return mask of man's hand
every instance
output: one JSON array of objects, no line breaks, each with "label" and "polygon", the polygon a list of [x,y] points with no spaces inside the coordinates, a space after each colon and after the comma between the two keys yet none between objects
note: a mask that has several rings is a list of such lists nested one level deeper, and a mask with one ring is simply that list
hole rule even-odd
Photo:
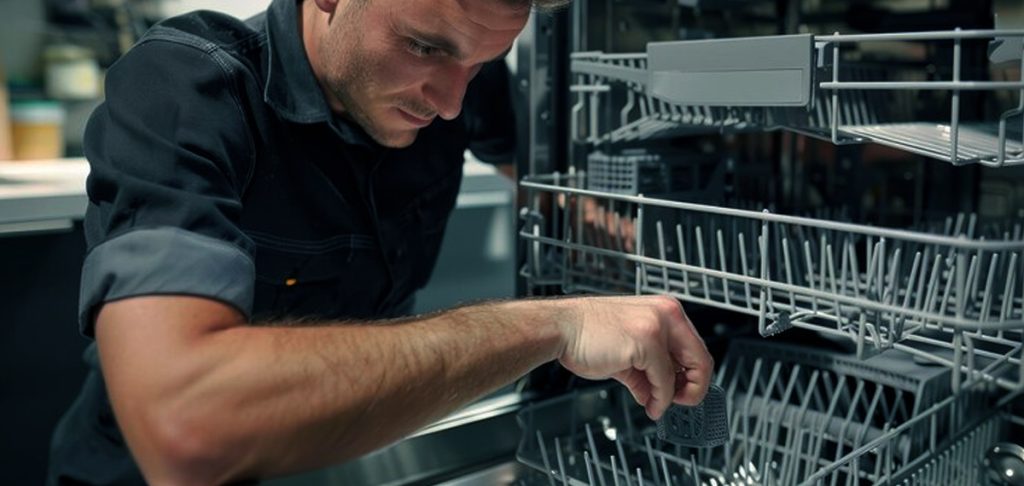
[{"label": "man's hand", "polygon": [[667,296],[627,297],[571,299],[574,311],[571,318],[562,325],[567,344],[558,360],[568,369],[581,377],[592,379],[613,378],[626,385],[638,403],[644,406],[650,419],[659,419],[672,402],[684,405],[695,405],[701,402],[708,388],[714,365],[711,356],[677,300]]}]

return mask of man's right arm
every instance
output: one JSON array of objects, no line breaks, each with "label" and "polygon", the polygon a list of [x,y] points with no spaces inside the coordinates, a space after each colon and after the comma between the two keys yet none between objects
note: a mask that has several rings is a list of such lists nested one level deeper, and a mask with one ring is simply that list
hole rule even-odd
[{"label": "man's right arm", "polygon": [[339,462],[391,443],[555,358],[572,371],[587,378],[613,377],[623,382],[653,418],[661,415],[671,402],[692,404],[702,399],[714,364],[678,302],[668,297],[579,298],[486,303],[409,320],[304,326],[249,326],[235,308],[213,300],[180,296],[152,296],[106,303],[98,313],[96,333],[103,372],[120,428],[148,481],[156,484],[209,483],[274,476]]}]

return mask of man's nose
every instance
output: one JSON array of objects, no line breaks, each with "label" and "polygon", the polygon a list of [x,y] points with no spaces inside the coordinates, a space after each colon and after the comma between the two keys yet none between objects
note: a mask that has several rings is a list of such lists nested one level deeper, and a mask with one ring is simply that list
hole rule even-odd
[{"label": "man's nose", "polygon": [[445,69],[425,86],[426,101],[432,105],[440,117],[446,120],[453,120],[461,113],[462,105],[468,84],[477,70],[473,68],[468,68],[461,66],[452,66]]}]

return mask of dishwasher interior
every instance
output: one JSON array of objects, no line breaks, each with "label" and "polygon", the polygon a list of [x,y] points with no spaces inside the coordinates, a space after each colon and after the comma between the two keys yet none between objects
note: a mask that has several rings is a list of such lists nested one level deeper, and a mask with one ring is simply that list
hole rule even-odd
[{"label": "dishwasher interior", "polygon": [[[1018,2],[938,0],[918,1],[736,0],[604,1],[577,2],[560,15],[535,17],[520,44],[516,88],[523,94],[520,163],[522,294],[669,294],[681,300],[717,359],[714,382],[724,390],[730,440],[720,447],[688,448],[658,440],[655,426],[620,386],[584,387],[522,409],[518,460],[537,471],[530,484],[788,485],[795,484],[1024,484],[1024,423],[1019,396],[1024,387],[1024,58],[1024,9]],[[698,412],[684,426],[698,429],[703,426]]]}]

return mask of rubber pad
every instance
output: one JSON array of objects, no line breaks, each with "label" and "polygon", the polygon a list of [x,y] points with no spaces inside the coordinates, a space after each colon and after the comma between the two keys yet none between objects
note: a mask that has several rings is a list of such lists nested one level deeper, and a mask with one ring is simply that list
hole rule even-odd
[{"label": "rubber pad", "polygon": [[688,447],[706,448],[724,445],[729,439],[728,416],[724,389],[716,385],[711,385],[703,401],[695,406],[685,406],[673,404],[657,422],[657,434],[660,439],[678,445]]}]

